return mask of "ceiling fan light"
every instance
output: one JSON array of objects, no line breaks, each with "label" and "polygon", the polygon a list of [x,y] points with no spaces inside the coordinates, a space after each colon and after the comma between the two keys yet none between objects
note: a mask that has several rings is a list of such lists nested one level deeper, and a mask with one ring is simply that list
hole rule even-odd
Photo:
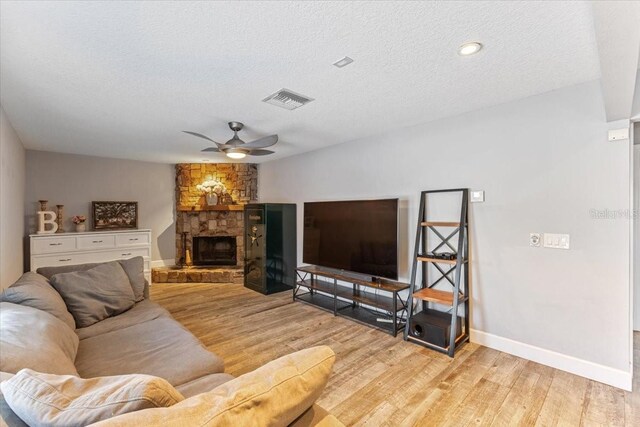
[{"label": "ceiling fan light", "polygon": [[233,148],[234,149],[230,149],[225,152],[226,156],[232,159],[238,160],[246,157],[246,152],[245,150]]}]

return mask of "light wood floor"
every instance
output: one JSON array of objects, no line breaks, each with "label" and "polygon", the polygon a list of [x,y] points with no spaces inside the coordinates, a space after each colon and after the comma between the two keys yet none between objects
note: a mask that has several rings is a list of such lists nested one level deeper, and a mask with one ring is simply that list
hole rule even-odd
[{"label": "light wood floor", "polygon": [[615,425],[640,426],[640,382],[638,378],[640,359],[640,334],[635,334],[635,393],[630,393],[487,348],[467,343],[452,360],[446,356],[339,317],[299,302],[292,303],[290,291],[267,297],[234,284],[154,284],[152,288],[152,299],[164,306],[209,348],[224,359],[227,373],[238,376],[281,356],[310,346],[327,344],[338,354],[333,374],[318,403],[347,425],[397,426],[534,425],[544,426]]}]

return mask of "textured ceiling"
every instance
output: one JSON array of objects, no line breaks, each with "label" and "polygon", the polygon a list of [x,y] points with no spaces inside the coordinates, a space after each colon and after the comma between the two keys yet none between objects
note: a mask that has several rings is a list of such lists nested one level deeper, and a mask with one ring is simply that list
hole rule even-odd
[{"label": "textured ceiling", "polygon": [[[26,147],[32,149],[165,162],[224,160],[222,155],[200,153],[207,142],[179,132],[184,129],[203,133],[222,143],[232,136],[225,122],[232,120],[245,122],[247,129],[240,134],[246,141],[276,132],[281,136],[273,156],[246,159],[267,161],[461,113],[599,78],[599,67],[590,4],[576,2],[111,2],[1,2],[0,19],[1,103]],[[298,110],[289,111],[261,102],[262,98],[284,87],[316,99]],[[479,39],[486,48],[473,57],[459,57],[455,51],[462,42]],[[347,54],[356,62],[340,70],[330,64]]]}]

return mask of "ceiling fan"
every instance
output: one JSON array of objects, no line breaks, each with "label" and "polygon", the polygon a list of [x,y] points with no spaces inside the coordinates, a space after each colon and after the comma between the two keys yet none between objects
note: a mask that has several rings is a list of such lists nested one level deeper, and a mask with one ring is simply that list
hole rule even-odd
[{"label": "ceiling fan", "polygon": [[234,132],[234,136],[224,144],[219,143],[206,136],[199,133],[187,131],[182,132],[202,138],[214,143],[215,147],[210,147],[202,150],[202,152],[221,152],[226,154],[228,158],[237,159],[243,159],[246,155],[259,156],[268,155],[275,152],[263,149],[269,147],[277,143],[278,139],[278,135],[272,135],[264,137],[248,143],[246,143],[238,137],[237,133],[244,128],[243,122],[228,122],[230,129]]}]

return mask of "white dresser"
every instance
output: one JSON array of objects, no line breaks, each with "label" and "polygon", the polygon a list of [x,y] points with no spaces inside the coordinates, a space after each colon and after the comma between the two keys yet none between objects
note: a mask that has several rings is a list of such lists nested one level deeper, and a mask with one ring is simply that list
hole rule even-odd
[{"label": "white dresser", "polygon": [[144,271],[145,277],[151,284],[151,270],[150,266],[151,254],[151,229],[139,229],[135,230],[99,231],[77,233],[73,232],[54,234],[30,234],[30,270],[35,271],[40,267],[102,262],[129,258],[140,256],[144,257]]}]

